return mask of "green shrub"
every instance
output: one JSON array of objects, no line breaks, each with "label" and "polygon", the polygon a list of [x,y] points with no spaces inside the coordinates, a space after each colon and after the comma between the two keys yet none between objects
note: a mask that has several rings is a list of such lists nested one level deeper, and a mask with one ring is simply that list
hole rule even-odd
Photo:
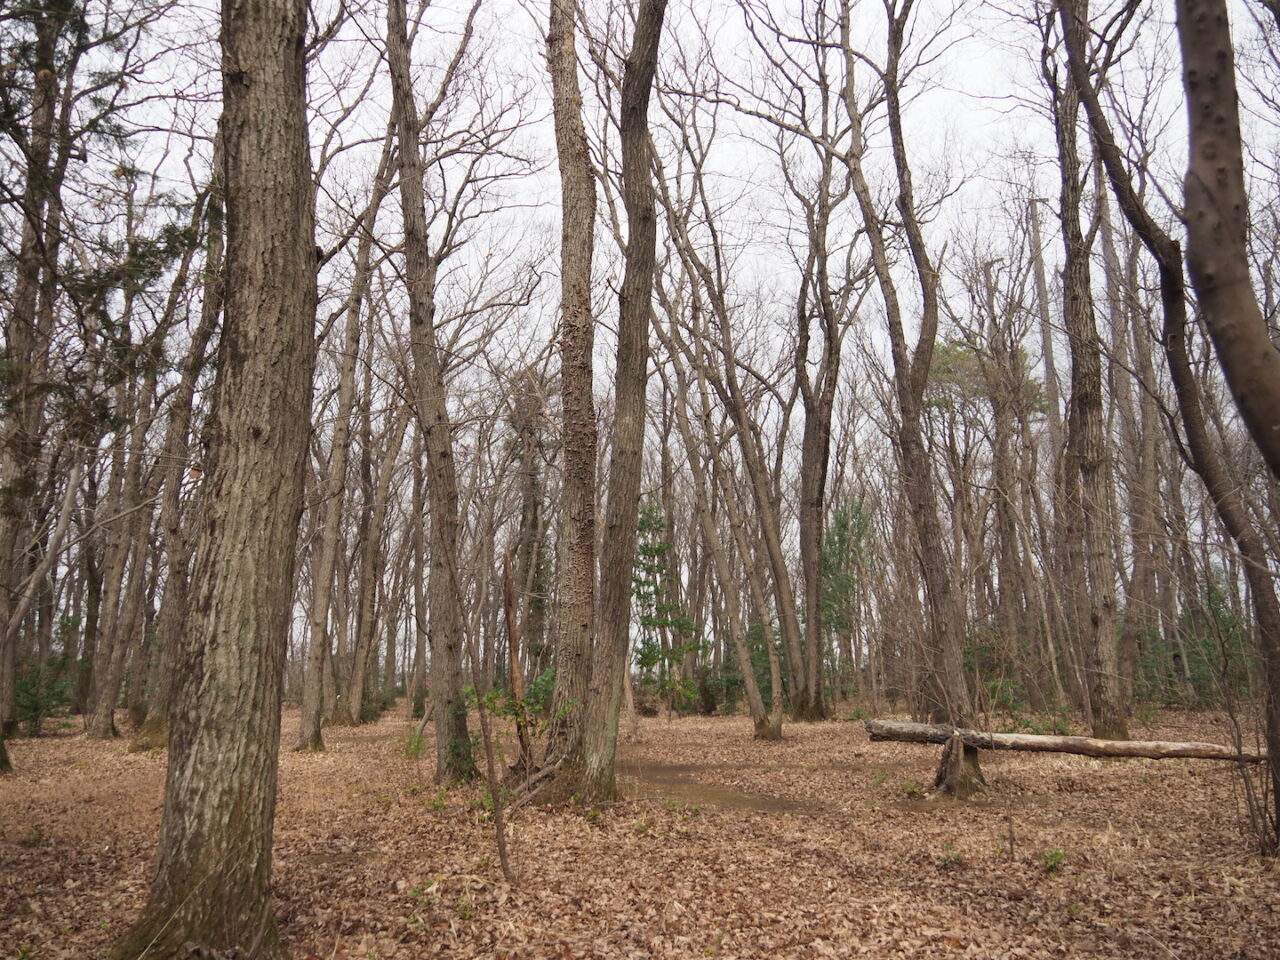
[{"label": "green shrub", "polygon": [[15,684],[15,712],[17,721],[22,725],[29,736],[35,737],[40,735],[45,721],[65,711],[70,701],[70,682],[63,675],[61,658],[57,658],[42,666],[30,660],[23,660],[18,665]]},{"label": "green shrub", "polygon": [[425,740],[421,732],[414,730],[409,733],[405,740],[403,747],[403,751],[406,758],[412,760],[417,760],[422,756],[425,750]]},{"label": "green shrub", "polygon": [[529,716],[545,717],[550,713],[554,695],[555,685],[555,673],[554,668],[548,667],[528,684],[524,694],[523,705],[526,712]]},{"label": "green shrub", "polygon": [[1063,850],[1056,848],[1042,850],[1037,857],[1042,867],[1046,873],[1052,874],[1058,872],[1066,862],[1066,855]]},{"label": "green shrub", "polygon": [[1139,638],[1139,655],[1135,691],[1137,700],[1171,705],[1199,707],[1220,703],[1225,692],[1240,696],[1248,695],[1250,685],[1250,669],[1254,655],[1248,629],[1231,605],[1228,596],[1218,582],[1206,585],[1202,596],[1194,598],[1180,614],[1175,635],[1164,635],[1154,630]]}]

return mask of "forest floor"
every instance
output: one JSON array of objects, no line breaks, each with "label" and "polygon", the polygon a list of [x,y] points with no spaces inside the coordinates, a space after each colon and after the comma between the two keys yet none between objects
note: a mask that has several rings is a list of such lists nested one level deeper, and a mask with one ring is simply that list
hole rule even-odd
[{"label": "forest floor", "polygon": [[[1248,838],[1239,775],[1229,764],[1203,761],[1102,760],[1045,754],[983,753],[988,794],[970,804],[925,801],[940,747],[869,742],[861,723],[786,724],[782,743],[755,742],[745,717],[641,720],[636,737],[622,745],[619,770],[626,800],[603,808],[521,809],[510,828],[518,886],[504,882],[480,788],[434,789],[431,750],[413,758],[408,720],[389,715],[373,726],[326,730],[327,754],[282,753],[273,881],[281,933],[295,960],[385,960],[434,956],[516,958],[944,957],[1203,958],[1258,960],[1280,957],[1280,866],[1259,860]],[[160,817],[165,758],[66,734],[9,743],[16,774],[0,782],[0,958],[99,958],[145,902]],[[1134,737],[1229,742],[1224,723],[1209,714],[1163,713]],[[297,711],[286,713],[284,743],[293,742]]]}]

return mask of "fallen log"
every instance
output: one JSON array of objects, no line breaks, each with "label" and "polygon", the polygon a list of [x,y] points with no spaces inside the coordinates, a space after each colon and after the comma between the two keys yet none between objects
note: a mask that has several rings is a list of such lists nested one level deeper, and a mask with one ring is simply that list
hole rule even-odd
[{"label": "fallen log", "polygon": [[1155,741],[1111,741],[1078,736],[1067,736],[991,733],[953,727],[949,725],[877,720],[866,720],[865,725],[871,740],[945,744],[955,735],[968,748],[1064,753],[1098,757],[1113,757],[1163,759],[1210,759],[1253,763],[1266,761],[1266,752],[1238,751],[1233,748],[1210,743]]}]

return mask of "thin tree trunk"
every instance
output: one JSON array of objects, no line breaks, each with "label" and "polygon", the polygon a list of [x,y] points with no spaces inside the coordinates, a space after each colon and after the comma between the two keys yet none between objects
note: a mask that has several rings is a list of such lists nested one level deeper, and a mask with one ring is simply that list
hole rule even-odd
[{"label": "thin tree trunk", "polygon": [[357,582],[358,597],[357,634],[346,701],[353,723],[361,723],[366,695],[366,678],[369,658],[376,642],[375,588],[382,578],[384,565],[382,539],[389,499],[391,483],[410,413],[409,405],[399,407],[389,427],[386,446],[373,493],[373,503],[368,524],[367,539]]},{"label": "thin tree trunk", "polygon": [[[463,616],[457,585],[459,528],[457,479],[440,351],[435,330],[435,287],[438,261],[428,248],[423,181],[424,169],[417,133],[421,127],[410,79],[410,56],[404,0],[392,0],[388,5],[387,45],[400,159],[400,198],[404,223],[405,281],[410,303],[410,347],[413,363],[413,392],[427,463],[427,491],[430,504],[431,573],[429,587],[432,651],[432,679],[437,751],[437,781],[469,780],[475,773],[463,693],[461,668]],[[348,695],[353,703],[360,697],[355,670]],[[466,43],[465,37],[448,69],[455,72]],[[440,89],[448,90],[448,75]],[[467,38],[473,21],[468,19]]]},{"label": "thin tree trunk", "polygon": [[619,297],[620,308],[614,385],[615,407],[601,566],[598,637],[587,710],[583,761],[576,790],[587,800],[609,801],[616,798],[615,764],[617,733],[630,632],[633,576],[638,528],[637,524],[646,406],[647,374],[657,227],[651,169],[648,109],[667,0],[640,0],[632,45],[624,66],[620,107],[624,206],[628,224],[624,275]]},{"label": "thin tree trunk", "polygon": [[309,643],[304,679],[299,736],[294,749],[300,751],[323,751],[325,747],[322,733],[324,664],[331,648],[329,618],[338,552],[341,545],[341,527],[351,440],[351,422],[355,400],[355,369],[359,352],[363,305],[371,273],[371,258],[377,212],[390,187],[392,138],[388,133],[361,228],[355,259],[355,274],[345,308],[346,327],[338,363],[339,377],[333,433],[326,473],[321,486],[322,517],[319,542],[312,578],[313,583]]},{"label": "thin tree trunk", "polygon": [[932,718],[963,725],[974,712],[963,665],[964,616],[945,553],[932,470],[922,431],[922,401],[930,367],[939,319],[938,274],[927,249],[915,209],[915,201],[902,126],[899,62],[913,5],[908,1],[891,13],[884,80],[897,190],[897,208],[907,239],[915,279],[921,298],[920,326],[914,351],[908,349],[900,300],[890,260],[886,226],[878,209],[862,164],[866,149],[863,122],[854,84],[855,53],[851,46],[851,9],[847,0],[841,6],[840,30],[845,72],[844,102],[853,130],[853,146],[846,157],[854,192],[872,249],[872,265],[885,307],[894,375],[894,391],[900,417],[896,436],[903,483],[919,547],[917,555],[924,586],[930,634],[927,697]]},{"label": "thin tree trunk", "polygon": [[[1084,563],[1072,585],[1080,612],[1088,614],[1079,621],[1086,657],[1093,735],[1102,739],[1127,739],[1128,733],[1116,633],[1114,571],[1109,540],[1112,532],[1109,459],[1104,435],[1101,354],[1090,284],[1090,251],[1081,223],[1083,171],[1078,152],[1076,128],[1080,93],[1073,79],[1055,93],[1055,121],[1061,176],[1060,214],[1065,244],[1064,281],[1064,321],[1070,342],[1072,366],[1067,439],[1069,467],[1078,477],[1072,488],[1078,497],[1072,510],[1079,523]],[[1078,29],[1078,23],[1071,18],[1063,18],[1064,34]]]},{"label": "thin tree trunk", "polygon": [[156,623],[156,638],[160,646],[146,718],[128,747],[133,752],[165,747],[168,741],[170,709],[178,672],[182,667],[179,656],[189,597],[189,567],[193,548],[191,515],[199,515],[199,493],[184,519],[181,501],[181,482],[188,469],[188,447],[197,379],[207,360],[206,354],[221,312],[224,199],[220,173],[224,160],[221,133],[215,136],[213,175],[205,200],[206,258],[200,319],[183,362],[181,378],[170,407],[170,417],[163,444],[164,451],[160,524],[165,551],[166,579]]},{"label": "thin tree trunk", "polygon": [[[61,81],[70,86],[78,55],[65,64],[57,63],[60,39],[75,15],[71,9],[52,8],[36,18],[32,66],[29,128],[27,132],[25,181],[21,201],[22,229],[9,313],[5,316],[2,395],[4,400],[0,428],[0,497],[0,624],[10,624],[12,603],[25,568],[25,551],[33,532],[31,512],[40,458],[45,401],[44,374],[50,347],[49,332],[40,316],[40,296],[57,259],[61,188],[67,144],[59,142],[58,107]],[[0,740],[12,734],[16,725],[16,638],[11,639],[0,635]]]}]

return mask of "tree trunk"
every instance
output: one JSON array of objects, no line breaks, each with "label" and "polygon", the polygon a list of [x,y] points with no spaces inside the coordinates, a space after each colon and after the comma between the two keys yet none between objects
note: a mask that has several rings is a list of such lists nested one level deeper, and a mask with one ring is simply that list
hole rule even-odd
[{"label": "tree trunk", "polygon": [[375,645],[378,616],[375,609],[376,589],[385,568],[382,537],[389,502],[391,482],[411,409],[405,404],[396,412],[388,427],[385,450],[373,493],[373,502],[368,524],[367,537],[356,588],[359,596],[355,646],[346,700],[352,724],[362,723],[369,658]]},{"label": "tree trunk", "polygon": [[[420,125],[410,78],[410,56],[404,0],[392,0],[388,5],[388,61],[392,78],[393,110],[399,141],[401,207],[404,221],[405,279],[410,305],[410,346],[413,363],[413,394],[427,462],[426,478],[430,512],[431,571],[428,592],[432,648],[432,687],[436,721],[437,781],[468,780],[475,775],[461,672],[463,617],[458,568],[458,488],[441,357],[435,329],[435,288],[438,260],[429,249],[425,215],[424,168],[417,135]],[[353,704],[360,696],[354,672],[350,694]],[[448,69],[456,69],[457,56]]]},{"label": "tree trunk", "polygon": [[[1116,633],[1114,571],[1110,541],[1112,528],[1109,461],[1104,431],[1101,354],[1090,284],[1090,252],[1080,221],[1083,179],[1076,132],[1080,93],[1073,79],[1055,94],[1055,124],[1061,173],[1060,213],[1065,245],[1064,282],[1064,321],[1069,339],[1072,362],[1067,441],[1069,466],[1079,476],[1073,512],[1081,531],[1084,563],[1072,585],[1080,611],[1088,616],[1077,624],[1084,633],[1092,728],[1096,738],[1126,739],[1128,735]],[[1072,18],[1063,18],[1063,32],[1078,30],[1080,24]]]},{"label": "tree trunk", "polygon": [[618,341],[614,382],[615,410],[601,566],[598,636],[586,713],[583,762],[580,771],[569,771],[568,782],[576,780],[575,789],[587,802],[616,800],[615,764],[617,733],[629,640],[644,432],[657,225],[652,181],[648,110],[667,0],[640,0],[632,46],[624,65],[620,107],[624,206],[628,224],[624,275],[619,297]]},{"label": "tree trunk", "polygon": [[424,718],[427,713],[427,661],[429,613],[425,588],[427,570],[424,539],[424,520],[421,506],[425,502],[421,430],[417,430],[414,437],[412,467],[413,471],[409,538],[412,560],[412,583],[414,638],[414,657],[411,714],[413,718]]},{"label": "tree trunk", "polygon": [[264,0],[256,5],[227,4],[223,11],[224,129],[226,136],[227,258],[224,322],[211,424],[207,499],[198,535],[187,630],[187,666],[175,700],[157,868],[144,914],[111,951],[117,960],[184,955],[189,946],[262,958],[282,957],[270,899],[271,854],[279,740],[281,684],[292,601],[295,540],[300,517],[308,435],[315,302],[314,191],[308,154],[305,103],[306,5],[298,0]]},{"label": "tree trunk", "polygon": [[979,766],[976,748],[964,742],[959,731],[953,731],[946,741],[934,782],[934,793],[965,800],[982,791],[986,783]]},{"label": "tree trunk", "polygon": [[[56,265],[61,204],[60,195],[68,145],[59,136],[58,112],[60,83],[66,81],[69,92],[78,54],[65,63],[58,63],[59,43],[76,14],[72,9],[50,8],[32,14],[36,39],[31,57],[30,119],[23,151],[26,156],[25,182],[21,199],[22,221],[17,267],[5,322],[0,391],[4,414],[0,418],[0,559],[0,624],[10,624],[11,606],[26,568],[25,551],[33,531],[31,511],[37,484],[45,404],[45,374],[51,342],[39,309],[41,290]],[[12,734],[16,725],[16,638],[0,637],[0,740]]]},{"label": "tree trunk", "polygon": [[[118,479],[112,484],[116,494],[108,507],[120,515],[112,534],[104,563],[105,580],[103,633],[94,667],[95,698],[87,732],[91,738],[110,739],[118,735],[114,719],[127,658],[139,638],[141,605],[151,520],[150,498],[144,488],[143,465],[146,432],[150,423],[156,388],[156,376],[153,370],[145,376],[136,396],[121,405],[132,413],[128,447],[124,447],[123,436],[118,442],[112,470]],[[122,387],[120,394],[123,398],[128,392]]]},{"label": "tree trunk", "polygon": [[854,81],[856,55],[851,46],[851,10],[847,1],[841,6],[841,39],[845,73],[844,104],[853,128],[853,147],[846,157],[853,189],[872,249],[872,265],[884,303],[893,365],[894,392],[900,417],[896,439],[901,467],[901,476],[915,529],[931,639],[928,645],[929,668],[926,691],[929,712],[935,720],[966,723],[973,711],[963,660],[965,618],[945,552],[931,464],[922,433],[922,402],[932,358],[939,317],[938,276],[915,212],[915,200],[903,133],[899,63],[911,10],[909,3],[891,18],[884,80],[897,190],[897,209],[906,237],[921,301],[920,328],[913,351],[907,345],[902,308],[892,268],[886,225],[876,205],[863,165],[866,147],[861,110],[857,102]]},{"label": "tree trunk", "polygon": [[[687,405],[687,379],[675,349],[668,349],[669,357],[673,362],[677,382],[675,401],[675,419],[685,447],[688,465],[692,473],[696,502],[695,508],[706,551],[711,556],[722,597],[727,626],[741,675],[749,714],[756,739],[781,739],[781,710],[776,710],[773,719],[767,714],[746,643],[746,628],[741,611],[740,597],[729,564],[728,557],[709,505],[709,489],[702,459],[688,418]],[[707,446],[715,457],[716,444],[708,441]],[[672,337],[663,337],[670,348]]]},{"label": "tree trunk", "polygon": [[293,749],[300,751],[323,751],[325,747],[322,733],[324,665],[331,648],[329,618],[338,553],[341,543],[341,526],[351,439],[351,419],[355,401],[355,369],[359,351],[363,306],[370,275],[375,220],[382,201],[390,190],[392,139],[388,132],[369,202],[363,217],[355,260],[355,273],[351,289],[345,305],[346,325],[338,366],[339,376],[333,434],[325,476],[321,487],[320,536],[314,562],[309,644],[304,678],[299,737]]},{"label": "tree trunk", "polygon": [[219,176],[224,161],[221,134],[215,136],[213,175],[204,204],[207,230],[203,294],[200,319],[183,363],[181,379],[170,408],[170,418],[163,445],[164,454],[160,522],[165,552],[166,579],[156,623],[156,638],[160,647],[152,692],[144,722],[129,745],[130,752],[166,747],[168,742],[170,709],[178,672],[183,668],[179,656],[189,597],[189,568],[192,552],[192,515],[198,516],[199,494],[184,519],[181,501],[181,485],[188,468],[192,408],[198,377],[208,359],[206,354],[221,312],[224,196]]},{"label": "tree trunk", "polygon": [[[1152,219],[1137,194],[1093,87],[1088,83],[1088,67],[1083,46],[1072,33],[1068,49],[1070,65],[1077,80],[1114,193],[1123,212],[1159,267],[1160,292],[1164,318],[1163,341],[1186,438],[1190,464],[1204,481],[1222,524],[1238,546],[1253,605],[1256,642],[1263,667],[1266,690],[1266,737],[1270,759],[1271,789],[1270,834],[1265,845],[1274,850],[1280,833],[1280,604],[1270,572],[1263,543],[1241,500],[1239,484],[1233,481],[1208,435],[1199,385],[1194,376],[1186,347],[1186,293],[1179,245]],[[1080,17],[1073,4],[1065,1],[1062,9],[1063,19]]]},{"label": "tree trunk", "polygon": [[1187,265],[1204,319],[1226,379],[1243,420],[1274,478],[1280,481],[1280,354],[1260,309],[1250,278],[1248,243],[1248,200],[1245,185],[1232,39],[1225,0],[1178,0],[1176,8],[1189,122],[1189,162],[1184,184],[1187,237]]},{"label": "tree trunk", "polygon": [[590,152],[583,121],[575,40],[576,0],[550,0],[547,52],[561,190],[561,290],[559,346],[562,405],[562,464],[563,480],[558,595],[559,624],[553,714],[548,760],[554,764],[582,751],[583,706],[587,700],[595,632],[595,503],[597,438],[592,388],[594,331],[591,298],[596,193]]}]

